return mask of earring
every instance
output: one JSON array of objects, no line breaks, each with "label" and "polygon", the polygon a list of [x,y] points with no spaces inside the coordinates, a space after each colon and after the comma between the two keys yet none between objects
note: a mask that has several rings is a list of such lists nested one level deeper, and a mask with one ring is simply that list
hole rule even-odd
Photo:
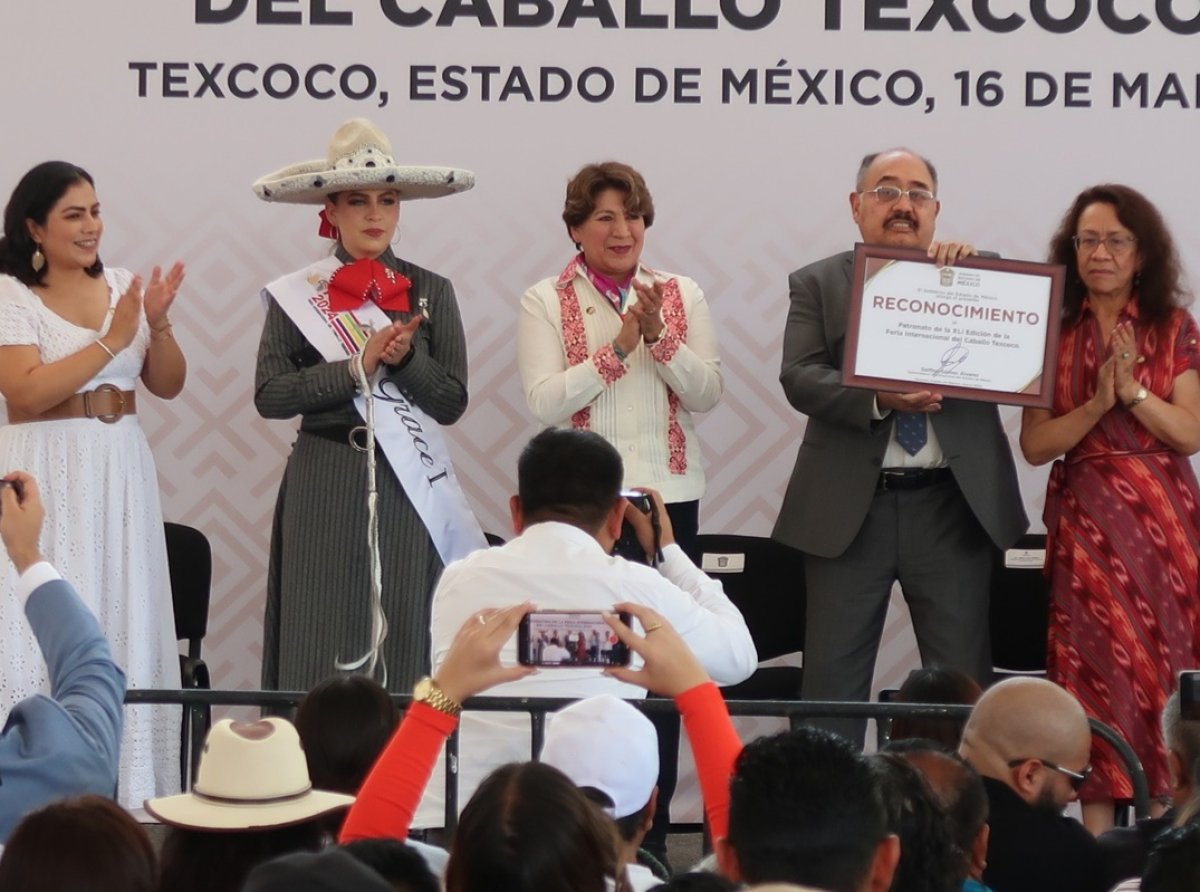
[{"label": "earring", "polygon": [[36,245],[30,262],[32,268],[35,273],[39,272],[45,267],[45,257],[40,248],[40,244]]}]

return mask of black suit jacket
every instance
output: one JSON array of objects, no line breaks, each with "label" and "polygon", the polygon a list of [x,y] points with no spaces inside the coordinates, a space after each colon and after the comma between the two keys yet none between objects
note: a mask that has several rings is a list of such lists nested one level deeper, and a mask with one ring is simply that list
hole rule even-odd
[{"label": "black suit jacket", "polygon": [[1024,801],[1003,782],[985,776],[983,780],[989,799],[989,844],[983,883],[996,892],[1107,892],[1113,883],[1102,852],[1095,838],[1079,822],[1048,810],[1035,808]]}]

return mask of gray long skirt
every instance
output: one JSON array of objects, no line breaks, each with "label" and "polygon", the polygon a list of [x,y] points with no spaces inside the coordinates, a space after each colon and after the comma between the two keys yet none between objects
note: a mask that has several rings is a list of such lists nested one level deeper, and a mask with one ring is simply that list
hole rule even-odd
[{"label": "gray long skirt", "polygon": [[[368,650],[370,635],[370,563],[366,535],[366,455],[349,446],[300,431],[288,461],[278,495],[272,530],[264,636],[262,687],[267,690],[306,690],[337,671],[336,664],[356,660]],[[381,453],[377,453],[377,487],[384,608],[390,629],[382,650],[389,691],[408,692],[419,677],[429,673],[430,603],[433,589],[443,565],[426,529]]]}]

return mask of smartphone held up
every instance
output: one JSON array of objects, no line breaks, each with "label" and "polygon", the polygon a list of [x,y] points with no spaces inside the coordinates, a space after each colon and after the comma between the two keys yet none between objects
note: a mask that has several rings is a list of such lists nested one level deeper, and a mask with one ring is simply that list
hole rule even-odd
[{"label": "smartphone held up", "polygon": [[[628,666],[630,659],[630,651],[617,637],[605,621],[603,610],[585,611],[535,611],[525,615],[518,628],[518,660],[521,665],[554,668],[602,668],[612,666]],[[629,615],[623,612],[616,615],[625,626],[631,624]]]}]

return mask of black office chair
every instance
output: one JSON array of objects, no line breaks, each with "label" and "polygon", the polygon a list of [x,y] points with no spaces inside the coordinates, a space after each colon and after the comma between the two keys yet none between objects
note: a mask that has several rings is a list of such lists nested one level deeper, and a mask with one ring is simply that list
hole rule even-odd
[{"label": "black office chair", "polygon": [[1008,552],[998,555],[993,565],[990,598],[990,627],[994,669],[998,676],[1045,673],[1046,668],[1048,619],[1048,584],[1043,571],[1045,560],[1046,534],[1027,534]]},{"label": "black office chair", "polygon": [[[193,527],[166,521],[164,526],[177,639],[187,641],[187,654],[180,654],[181,687],[185,689],[211,689],[208,667],[201,656],[201,643],[206,634],[211,593],[212,565],[211,547],[205,535]],[[183,710],[180,759],[182,781],[184,790],[190,789],[205,738],[211,724],[211,708],[207,706],[186,706]]]},{"label": "black office chair", "polygon": [[[802,651],[804,646],[806,602],[803,553],[769,538],[729,534],[701,534],[696,538],[701,569],[722,583],[727,595],[743,614],[761,661]],[[746,681],[721,689],[726,698],[759,700],[776,699],[797,700],[801,695],[802,667],[761,667]]]}]

